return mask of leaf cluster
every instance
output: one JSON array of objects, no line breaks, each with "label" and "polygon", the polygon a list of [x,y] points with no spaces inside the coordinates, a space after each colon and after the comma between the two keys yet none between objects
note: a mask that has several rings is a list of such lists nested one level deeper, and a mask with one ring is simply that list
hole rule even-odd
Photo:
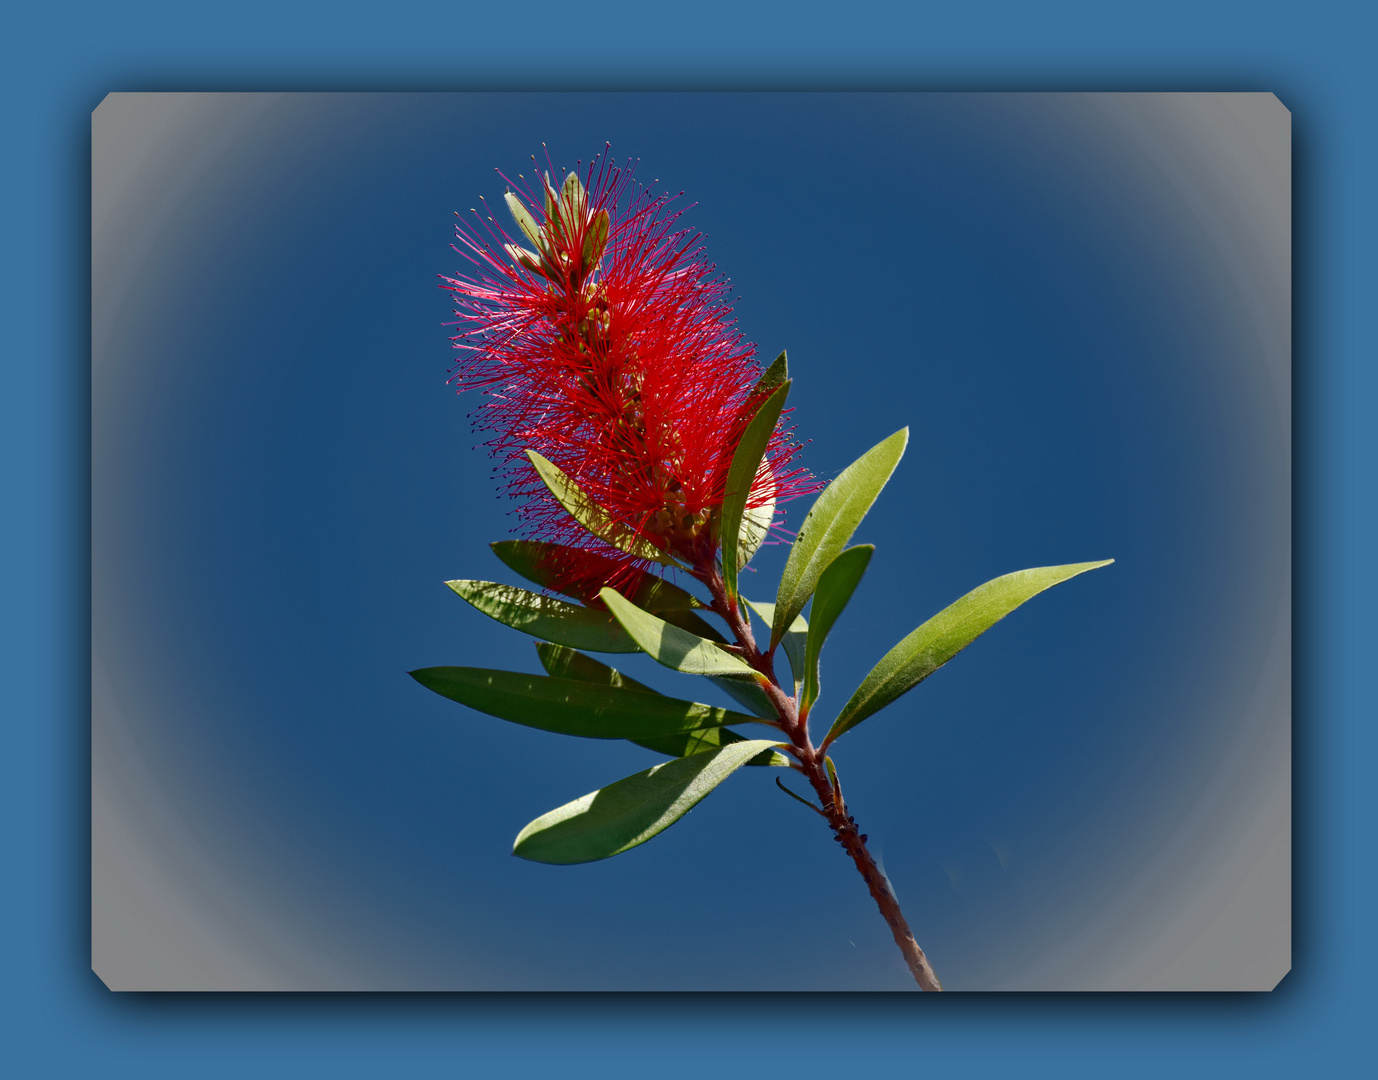
[{"label": "leaf cluster", "polygon": [[[754,414],[743,430],[728,470],[724,499],[714,518],[721,596],[712,606],[666,579],[650,575],[631,598],[611,588],[601,589],[602,610],[495,581],[457,580],[446,584],[465,601],[496,621],[534,637],[545,676],[460,667],[434,667],[411,672],[421,685],[471,708],[519,724],[583,738],[626,739],[671,759],[583,796],[532,821],[518,834],[513,853],[540,862],[571,863],[607,858],[637,846],[670,826],[742,765],[790,766],[792,751],[775,695],[786,695],[802,726],[821,696],[821,652],[872,561],[873,545],[847,546],[904,455],[909,432],[903,428],[868,450],[819,494],[791,546],[773,603],[747,600],[738,593],[738,574],[755,552],[775,507],[746,508],[791,388],[784,353],[766,371],[752,398]],[[819,751],[911,690],[1011,612],[1040,592],[1112,560],[1022,570],[987,581],[924,622],[881,657],[834,718]],[[528,450],[538,473],[560,505],[593,535],[640,558],[675,565],[673,559],[613,521],[552,463]],[[585,653],[644,653],[675,672],[709,678],[747,711],[740,712],[662,695]],[[747,659],[741,641],[733,645],[699,614],[712,608],[718,616],[733,616],[745,604],[769,627],[766,660],[782,648],[794,677],[785,687]],[[492,547],[508,568],[545,590],[558,591],[559,544],[503,540]],[[740,724],[766,724],[779,729],[775,738],[749,739],[729,729]],[[547,194],[547,212],[559,217],[562,198],[581,213],[575,190]]]}]

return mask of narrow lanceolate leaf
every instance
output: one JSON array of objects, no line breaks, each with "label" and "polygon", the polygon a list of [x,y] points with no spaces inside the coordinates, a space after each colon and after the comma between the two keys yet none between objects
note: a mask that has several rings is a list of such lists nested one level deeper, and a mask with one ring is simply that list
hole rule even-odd
[{"label": "narrow lanceolate leaf", "polygon": [[708,640],[671,624],[636,607],[611,588],[604,587],[599,596],[635,642],[661,664],[681,672],[706,675],[754,675],[753,669],[742,660]]},{"label": "narrow lanceolate leaf", "polygon": [[412,677],[432,691],[477,710],[522,725],[574,736],[605,739],[634,739],[671,735],[737,723],[757,722],[757,718],[698,703],[632,689],[596,685],[579,680],[464,667],[432,667],[411,672]]},{"label": "narrow lanceolate leaf", "polygon": [[506,625],[538,638],[577,648],[600,652],[635,652],[640,648],[612,616],[604,612],[571,604],[517,587],[487,581],[458,580],[445,583],[455,592],[483,613]]},{"label": "narrow lanceolate leaf", "polygon": [[622,780],[551,811],[527,825],[516,838],[512,854],[534,861],[558,864],[582,863],[611,857],[647,841],[677,821],[742,764],[776,744],[769,740],[750,740],[672,760]]},{"label": "narrow lanceolate leaf", "polygon": [[515,194],[511,192],[507,192],[504,197],[507,206],[519,228],[534,245],[540,250],[544,250],[544,244],[539,227],[534,218]]},{"label": "narrow lanceolate leaf", "polygon": [[844,609],[865,571],[874,552],[874,545],[859,545],[840,553],[820,576],[813,601],[804,659],[804,684],[800,697],[800,709],[808,709],[817,699],[820,687],[819,661],[821,649],[838,617]]},{"label": "narrow lanceolate leaf", "polygon": [[752,391],[753,395],[761,396],[771,393],[789,379],[787,357],[786,351],[782,350],[781,354],[770,364]]},{"label": "narrow lanceolate leaf", "polygon": [[[561,579],[560,566],[573,558],[587,558],[588,554],[567,546],[545,541],[523,540],[505,540],[490,544],[495,554],[514,572],[543,587],[558,592]],[[658,576],[647,574],[631,600],[645,610],[657,612],[708,608],[706,604],[682,588]],[[609,559],[609,571],[616,565]]]},{"label": "narrow lanceolate leaf", "polygon": [[604,252],[609,231],[610,216],[607,210],[599,210],[590,220],[586,234],[582,253],[583,257],[583,267],[588,271],[596,267]]},{"label": "narrow lanceolate leaf", "polygon": [[548,277],[545,266],[539,256],[515,244],[505,244],[504,249],[513,260],[526,268],[544,277]]},{"label": "narrow lanceolate leaf", "polygon": [[[738,539],[736,562],[738,571],[748,564],[766,538],[774,518],[777,504],[775,479],[768,461],[763,461],[757,479],[756,488],[769,492],[768,498],[756,506],[748,508],[743,512]],[[763,497],[758,490],[757,498]]]},{"label": "narrow lanceolate leaf", "polygon": [[995,623],[1040,592],[1087,571],[1110,564],[1114,559],[1092,562],[1030,569],[1008,574],[981,585],[921,625],[886,654],[864,680],[835,720],[823,746],[901,696],[952,658]]},{"label": "narrow lanceolate leaf", "polygon": [[807,603],[823,570],[841,553],[897,466],[907,444],[908,432],[906,427],[875,446],[841,473],[819,496],[805,519],[788,557],[779,587],[770,647],[775,645]]},{"label": "narrow lanceolate leaf", "polygon": [[786,380],[762,402],[755,415],[747,425],[734,453],[725,484],[725,495],[719,513],[724,585],[728,596],[735,597],[739,562],[738,555],[739,537],[748,499],[760,473],[764,455],[789,392],[790,383]]},{"label": "narrow lanceolate leaf", "polygon": [[[810,624],[801,616],[796,616],[781,640],[785,652],[789,659],[794,680],[797,683],[803,680],[806,642]],[[749,601],[745,601],[761,618],[768,626],[773,624],[776,605],[764,602]]]},{"label": "narrow lanceolate leaf", "polygon": [[[574,679],[599,685],[631,690],[649,694],[659,694],[655,690],[596,660],[574,650],[548,643],[537,643],[536,647],[543,665],[550,676]],[[671,757],[680,757],[744,740],[743,736],[725,727],[708,727],[680,734],[631,740],[635,744]],[[747,765],[788,766],[790,760],[772,749],[749,761]]]},{"label": "narrow lanceolate leaf", "polygon": [[638,557],[668,565],[677,565],[672,557],[636,534],[633,530],[613,520],[599,507],[558,467],[533,450],[528,449],[527,454],[542,480],[564,509],[591,533],[615,547]]}]

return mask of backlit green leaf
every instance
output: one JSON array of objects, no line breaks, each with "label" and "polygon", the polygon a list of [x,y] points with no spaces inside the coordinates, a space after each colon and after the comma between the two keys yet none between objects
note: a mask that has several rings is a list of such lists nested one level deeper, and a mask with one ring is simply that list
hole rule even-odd
[{"label": "backlit green leaf", "polygon": [[776,483],[768,461],[762,461],[757,477],[761,490],[769,490],[771,496],[759,506],[749,507],[741,515],[741,532],[737,533],[737,570],[741,570],[761,548],[770,532],[770,522],[774,521]]},{"label": "backlit green leaf", "polygon": [[540,250],[544,250],[544,242],[538,224],[517,195],[509,191],[504,196],[506,204],[520,230]]},{"label": "backlit green leaf", "polygon": [[585,237],[583,249],[583,266],[587,272],[596,267],[604,252],[609,231],[610,217],[607,210],[600,210],[591,217]]},{"label": "backlit green leaf", "polygon": [[[530,581],[554,591],[564,591],[558,588],[562,576],[559,568],[573,558],[587,561],[588,553],[568,546],[544,541],[524,540],[505,540],[490,544],[495,554],[513,571]],[[654,574],[647,574],[631,600],[645,610],[658,613],[675,610],[702,609],[708,606],[682,588]],[[616,563],[609,557],[608,564],[610,574],[615,569]]]},{"label": "backlit green leaf", "polygon": [[687,673],[709,675],[754,674],[749,665],[712,642],[669,623],[636,607],[614,590],[606,587],[600,591],[600,597],[633,640],[655,659],[667,667]]},{"label": "backlit green leaf", "polygon": [[600,652],[636,652],[639,647],[610,614],[579,606],[513,586],[484,581],[457,580],[445,583],[455,592],[483,613],[508,626],[536,637],[577,648]]},{"label": "backlit green leaf", "polygon": [[904,452],[908,436],[907,428],[894,434],[870,450],[841,473],[818,497],[806,518],[790,551],[779,587],[771,638],[772,649],[809,600],[823,571],[844,548],[892,474]]},{"label": "backlit green leaf", "polygon": [[868,675],[841,712],[825,739],[824,746],[909,690],[957,654],[996,622],[1042,591],[1085,572],[1110,564],[1113,560],[1028,569],[999,577],[976,588],[924,623],[888,652]]},{"label": "backlit green leaf", "polygon": [[[555,677],[575,679],[599,685],[621,688],[651,694],[659,692],[606,665],[577,651],[553,644],[540,642],[535,645],[547,673]],[[725,727],[708,727],[685,733],[631,741],[645,748],[674,757],[680,757],[740,741],[746,738]],[[747,765],[765,765],[788,766],[789,760],[776,751],[769,751],[749,761]]]},{"label": "backlit green leaf", "polygon": [[411,672],[412,677],[432,691],[469,707],[518,724],[563,734],[602,739],[637,739],[684,733],[704,728],[759,721],[755,717],[633,689],[595,685],[585,681],[465,667],[432,667]]},{"label": "backlit green leaf", "polygon": [[577,223],[582,221],[586,207],[586,201],[585,190],[577,175],[571,171],[567,176],[563,184],[561,194],[562,213],[570,224],[571,233]]},{"label": "backlit green leaf", "polygon": [[532,271],[544,277],[548,277],[545,266],[539,256],[515,244],[504,244],[504,249],[513,261]]},{"label": "backlit green leaf", "polygon": [[533,861],[561,864],[588,862],[613,856],[645,842],[678,820],[728,776],[753,757],[777,744],[769,740],[750,740],[672,760],[622,780],[551,811],[527,825],[515,839],[513,854]]},{"label": "backlit green leaf", "polygon": [[724,584],[729,597],[735,597],[737,590],[737,574],[739,567],[738,548],[747,501],[763,467],[769,472],[769,464],[762,461],[770,439],[774,432],[790,388],[787,380],[771,393],[762,403],[742,434],[728,471],[724,499],[719,512]]},{"label": "backlit green leaf", "polygon": [[845,607],[864,573],[874,552],[874,545],[859,545],[840,553],[820,576],[814,597],[803,665],[804,685],[800,697],[800,709],[808,709],[817,699],[820,686],[819,659],[822,647],[834,623]]},{"label": "backlit green leaf", "polygon": [[668,565],[677,565],[673,558],[610,517],[599,507],[558,467],[533,450],[528,449],[526,453],[543,481],[562,507],[591,533],[615,547],[638,557]]}]

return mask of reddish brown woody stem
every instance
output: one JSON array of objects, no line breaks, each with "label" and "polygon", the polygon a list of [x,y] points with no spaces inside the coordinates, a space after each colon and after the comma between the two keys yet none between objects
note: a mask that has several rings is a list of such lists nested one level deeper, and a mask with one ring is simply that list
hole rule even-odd
[{"label": "reddish brown woody stem", "polygon": [[923,990],[942,991],[942,986],[927,958],[911,932],[889,883],[866,847],[866,836],[860,833],[840,793],[827,775],[824,751],[813,746],[807,730],[807,718],[799,715],[796,699],[781,688],[773,669],[773,650],[762,653],[754,641],[748,617],[734,598],[728,598],[721,575],[714,561],[704,561],[692,571],[707,586],[712,598],[712,610],[722,617],[739,644],[741,658],[769,681],[762,686],[777,713],[779,725],[790,741],[789,752],[800,762],[792,767],[803,774],[813,788],[836,840],[855,864],[888,926],[916,982]]}]

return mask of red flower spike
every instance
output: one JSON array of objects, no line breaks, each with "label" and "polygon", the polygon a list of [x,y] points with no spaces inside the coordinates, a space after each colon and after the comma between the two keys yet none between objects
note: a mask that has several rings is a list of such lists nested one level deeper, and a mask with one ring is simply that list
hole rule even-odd
[{"label": "red flower spike", "polygon": [[[753,347],[741,339],[728,300],[728,284],[705,259],[699,234],[677,227],[681,212],[632,182],[632,167],[615,168],[600,155],[589,166],[582,181],[571,172],[557,190],[546,173],[538,196],[522,183],[504,197],[520,234],[514,239],[490,216],[477,227],[457,227],[458,250],[478,268],[475,277],[442,279],[457,301],[456,316],[470,328],[453,339],[460,356],[451,380],[462,390],[481,387],[488,396],[474,418],[476,427],[495,433],[486,444],[501,463],[528,535],[582,550],[588,558],[566,556],[559,568],[561,591],[593,599],[605,583],[632,594],[649,564],[590,535],[552,498],[524,453],[529,447],[555,464],[612,520],[692,567],[711,566],[718,547],[710,526],[721,503],[732,455],[758,401],[750,394],[761,374]],[[818,487],[806,471],[789,467],[800,449],[780,427],[770,443],[747,509],[783,502]]]}]

